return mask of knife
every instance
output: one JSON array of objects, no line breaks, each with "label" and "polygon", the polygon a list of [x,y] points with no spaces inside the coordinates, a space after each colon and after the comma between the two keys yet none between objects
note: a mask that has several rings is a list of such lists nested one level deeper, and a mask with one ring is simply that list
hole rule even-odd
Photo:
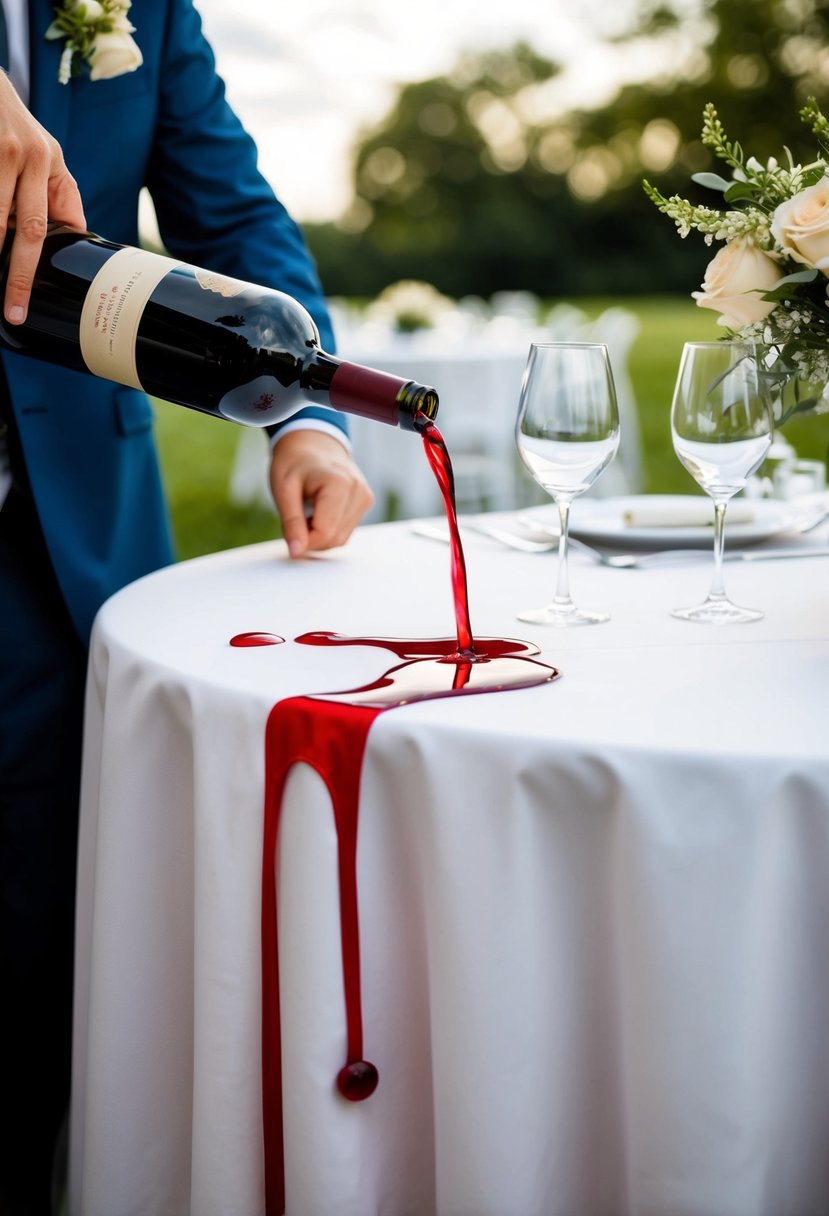
[{"label": "knife", "polygon": [[799,549],[760,550],[753,549],[727,552],[723,555],[725,560],[734,561],[750,561],[775,560],[790,558],[829,557],[829,548],[803,548]]}]

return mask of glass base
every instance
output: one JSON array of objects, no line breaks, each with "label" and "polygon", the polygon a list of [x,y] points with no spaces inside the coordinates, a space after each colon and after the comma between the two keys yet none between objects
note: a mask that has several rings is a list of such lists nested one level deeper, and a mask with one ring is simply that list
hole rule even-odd
[{"label": "glass base", "polygon": [[597,624],[610,620],[610,613],[580,609],[572,605],[556,604],[554,603],[542,608],[526,610],[517,614],[517,619],[523,622],[560,627]]},{"label": "glass base", "polygon": [[735,624],[751,622],[763,619],[764,613],[760,610],[745,608],[737,605],[725,598],[720,599],[708,599],[697,606],[672,610],[671,615],[676,618],[693,622],[711,624]]}]

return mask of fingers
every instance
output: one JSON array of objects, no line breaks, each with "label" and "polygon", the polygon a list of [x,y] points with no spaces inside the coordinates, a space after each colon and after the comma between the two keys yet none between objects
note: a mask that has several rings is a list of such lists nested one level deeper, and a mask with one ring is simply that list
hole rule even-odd
[{"label": "fingers", "polygon": [[301,481],[296,477],[283,480],[279,492],[274,496],[282,524],[283,535],[291,558],[299,557],[308,549],[310,541],[309,530],[303,508],[303,497]]},{"label": "fingers", "polygon": [[17,216],[8,273],[3,313],[11,324],[21,324],[26,318],[34,276],[46,231],[46,214],[23,210]]},{"label": "fingers", "polygon": [[15,226],[4,304],[4,315],[11,324],[21,324],[26,318],[34,277],[50,218],[80,229],[86,227],[82,203],[74,180],[66,168],[58,145],[51,140],[44,161],[38,154],[31,154],[18,179],[14,202]]},{"label": "fingers", "polygon": [[26,109],[5,74],[0,72],[0,241],[4,240],[12,218],[15,229],[10,258],[6,292],[3,307],[5,318],[13,324],[24,322],[27,313],[35,271],[40,256],[49,218],[83,229],[86,225],[82,204],[76,183],[66,168],[60,146]]},{"label": "fingers", "polygon": [[[373,496],[362,475],[341,443],[330,435],[309,431],[288,434],[276,444],[271,465],[271,486],[282,523],[283,533],[291,557],[298,557],[307,552],[332,548],[345,543],[373,501]],[[306,504],[310,504],[311,514],[308,519]]]},{"label": "fingers", "polygon": [[340,546],[346,543],[354,529],[373,501],[373,497],[364,482],[356,483],[349,477],[329,473],[313,500],[313,513],[310,523],[308,549],[321,550]]},{"label": "fingers", "polygon": [[50,219],[84,231],[87,225],[81,197],[75,180],[66,167],[60,149],[55,144],[57,157],[53,158],[52,171],[49,178],[48,191],[48,214]]}]

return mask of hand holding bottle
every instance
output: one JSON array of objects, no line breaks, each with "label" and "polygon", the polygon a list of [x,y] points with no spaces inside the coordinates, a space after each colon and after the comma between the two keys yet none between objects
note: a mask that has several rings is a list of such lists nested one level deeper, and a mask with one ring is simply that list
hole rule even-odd
[{"label": "hand holding bottle", "polygon": [[[331,435],[312,430],[289,431],[275,444],[270,473],[271,490],[281,519],[283,532],[291,557],[299,557],[308,551],[323,550],[344,544],[373,502],[373,496],[359,469],[342,443]],[[306,506],[310,502],[312,509],[311,518],[306,517]]]},{"label": "hand holding bottle", "polygon": [[74,179],[66,167],[60,146],[28,111],[5,73],[0,71],[0,243],[12,218],[16,231],[12,247],[3,311],[7,321],[20,325],[26,318],[33,279],[46,233],[48,219],[58,220],[82,230],[86,226],[82,202]]}]

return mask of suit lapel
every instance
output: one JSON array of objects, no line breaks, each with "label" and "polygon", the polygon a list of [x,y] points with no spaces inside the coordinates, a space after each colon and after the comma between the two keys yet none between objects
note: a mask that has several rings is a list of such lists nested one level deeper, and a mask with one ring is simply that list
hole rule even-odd
[{"label": "suit lapel", "polygon": [[58,82],[58,73],[64,40],[46,40],[44,34],[53,19],[57,0],[28,0],[29,33],[30,93],[30,109],[38,120],[63,148],[68,127],[71,102],[72,81],[64,85]]}]

